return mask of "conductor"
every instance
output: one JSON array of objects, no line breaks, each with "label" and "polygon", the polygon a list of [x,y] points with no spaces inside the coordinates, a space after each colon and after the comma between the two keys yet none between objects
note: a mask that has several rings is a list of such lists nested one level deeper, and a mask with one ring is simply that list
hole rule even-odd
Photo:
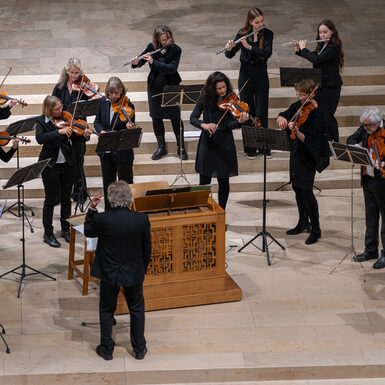
[{"label": "conductor", "polygon": [[114,342],[112,338],[112,329],[118,294],[122,285],[130,315],[130,335],[131,343],[136,359],[143,359],[147,351],[144,333],[145,319],[143,289],[144,276],[147,270],[151,255],[151,242],[150,223],[146,214],[135,212],[129,209],[133,200],[132,192],[128,184],[123,181],[115,181],[108,186],[107,193],[112,210],[102,213],[98,213],[96,208],[102,195],[93,198],[86,216],[84,231],[87,237],[98,237],[98,242],[95,254],[95,260],[91,270],[91,275],[101,280],[99,310],[101,338],[96,350],[97,354],[106,360],[113,360]]}]

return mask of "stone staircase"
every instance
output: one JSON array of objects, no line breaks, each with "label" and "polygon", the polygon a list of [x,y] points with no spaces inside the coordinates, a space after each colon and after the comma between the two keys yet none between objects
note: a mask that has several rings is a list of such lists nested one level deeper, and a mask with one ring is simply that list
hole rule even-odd
[{"label": "stone staircase", "polygon": [[[136,120],[143,130],[141,146],[135,150],[134,173],[134,182],[142,182],[152,180],[166,180],[172,184],[180,168],[180,162],[176,155],[176,145],[170,122],[166,121],[167,138],[169,155],[159,161],[151,161],[151,155],[156,148],[156,143],[148,110],[146,87],[146,73],[122,73],[117,75],[122,79],[128,90],[128,95],[135,105],[136,111]],[[358,127],[360,115],[365,106],[376,105],[385,111],[385,67],[353,67],[344,69],[343,75],[344,85],[339,106],[336,115],[340,129],[340,136],[342,143]],[[9,119],[0,121],[0,131],[4,130],[11,123],[27,117],[40,114],[42,102],[45,96],[51,92],[57,80],[57,75],[24,75],[20,76],[10,76],[4,88],[11,96],[24,99],[29,105],[24,108],[15,106]],[[239,175],[231,179],[231,192],[261,191],[263,187],[263,157],[258,157],[255,161],[247,160],[242,150],[241,130],[235,130],[234,135],[238,153]],[[279,71],[273,68],[270,73],[269,127],[276,128],[275,118],[279,112],[285,109],[296,99],[294,89],[279,87]],[[331,166],[321,174],[316,174],[316,186],[323,189],[332,188],[345,188],[350,185],[351,173],[349,164],[331,159]],[[101,169],[98,157],[95,153],[97,138],[93,135],[88,143],[85,161],[85,170],[90,196],[102,191]],[[289,153],[273,152],[273,156],[268,162],[267,189],[272,191],[288,181]],[[32,140],[29,145],[20,145],[20,167],[26,166],[36,161],[41,149],[35,140],[33,131],[25,134]],[[186,147],[190,159],[183,163],[183,169],[192,185],[198,183],[198,175],[194,172],[195,157],[198,138],[186,139]],[[210,71],[186,71],[181,73],[184,84],[199,84],[204,82]],[[25,197],[30,198],[44,197],[43,183],[39,179],[25,184]],[[8,163],[2,163],[0,170],[0,184],[3,185],[16,169],[16,156]],[[111,74],[92,74],[92,81],[97,83],[103,92],[107,81]],[[188,122],[193,106],[184,106],[182,113],[186,131],[195,130]],[[0,199],[16,198],[16,189],[0,190]],[[233,85],[237,84],[238,71],[226,71]],[[359,168],[354,170],[354,186],[359,187]],[[89,117],[90,126],[93,126],[94,117]],[[213,190],[216,191],[216,180],[213,180]]]}]

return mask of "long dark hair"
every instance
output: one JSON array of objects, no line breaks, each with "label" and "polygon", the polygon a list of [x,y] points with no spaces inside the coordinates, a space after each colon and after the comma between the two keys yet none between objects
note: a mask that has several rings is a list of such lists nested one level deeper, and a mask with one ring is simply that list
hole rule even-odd
[{"label": "long dark hair", "polygon": [[215,108],[217,106],[217,102],[218,96],[216,90],[216,84],[219,82],[225,82],[227,88],[227,92],[230,92],[232,89],[230,81],[226,75],[221,72],[217,71],[209,75],[203,88],[201,92],[201,102],[205,105],[211,108]]},{"label": "long dark hair", "polygon": [[156,27],[153,33],[153,45],[155,49],[159,49],[161,46],[160,40],[160,36],[163,34],[166,34],[168,38],[171,38],[171,43],[173,44],[175,43],[172,32],[168,26],[164,25],[160,25]]},{"label": "long dark hair", "polygon": [[[341,71],[343,67],[344,63],[344,55],[342,47],[342,42],[339,37],[338,32],[334,24],[331,20],[327,19],[326,19],[322,21],[321,21],[317,28],[317,33],[316,40],[320,39],[319,32],[319,28],[323,25],[327,27],[332,33],[331,37],[329,41],[339,46],[340,48],[339,69]],[[316,49],[317,53],[318,51],[319,53],[322,48],[324,43],[318,43]]]}]

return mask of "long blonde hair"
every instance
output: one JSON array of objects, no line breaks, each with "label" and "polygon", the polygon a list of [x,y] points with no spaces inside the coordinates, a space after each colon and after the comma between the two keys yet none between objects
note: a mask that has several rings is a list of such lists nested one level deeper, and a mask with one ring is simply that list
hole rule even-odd
[{"label": "long blonde hair", "polygon": [[61,103],[60,99],[55,96],[49,95],[47,95],[43,102],[42,109],[42,114],[47,117],[50,118],[52,118],[51,112],[54,108],[58,101],[59,102]]},{"label": "long blonde hair", "polygon": [[63,88],[67,83],[69,79],[67,72],[69,70],[73,67],[77,67],[80,71],[80,75],[84,75],[82,68],[80,59],[76,57],[72,57],[68,59],[68,60],[65,64],[60,76],[58,83],[59,83],[59,88]]}]

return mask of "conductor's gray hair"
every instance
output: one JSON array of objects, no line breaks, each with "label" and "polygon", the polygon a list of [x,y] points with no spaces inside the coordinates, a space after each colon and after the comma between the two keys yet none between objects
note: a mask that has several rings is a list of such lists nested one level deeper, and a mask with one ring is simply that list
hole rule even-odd
[{"label": "conductor's gray hair", "polygon": [[369,120],[372,124],[377,123],[382,121],[382,114],[380,110],[380,109],[375,106],[369,106],[371,107],[367,107],[363,112],[360,117],[360,121],[362,124],[365,120],[369,119]]},{"label": "conductor's gray hair", "polygon": [[131,189],[127,182],[123,181],[115,181],[108,186],[107,191],[107,197],[109,201],[112,208],[126,207],[130,207],[134,199],[132,193]]}]

